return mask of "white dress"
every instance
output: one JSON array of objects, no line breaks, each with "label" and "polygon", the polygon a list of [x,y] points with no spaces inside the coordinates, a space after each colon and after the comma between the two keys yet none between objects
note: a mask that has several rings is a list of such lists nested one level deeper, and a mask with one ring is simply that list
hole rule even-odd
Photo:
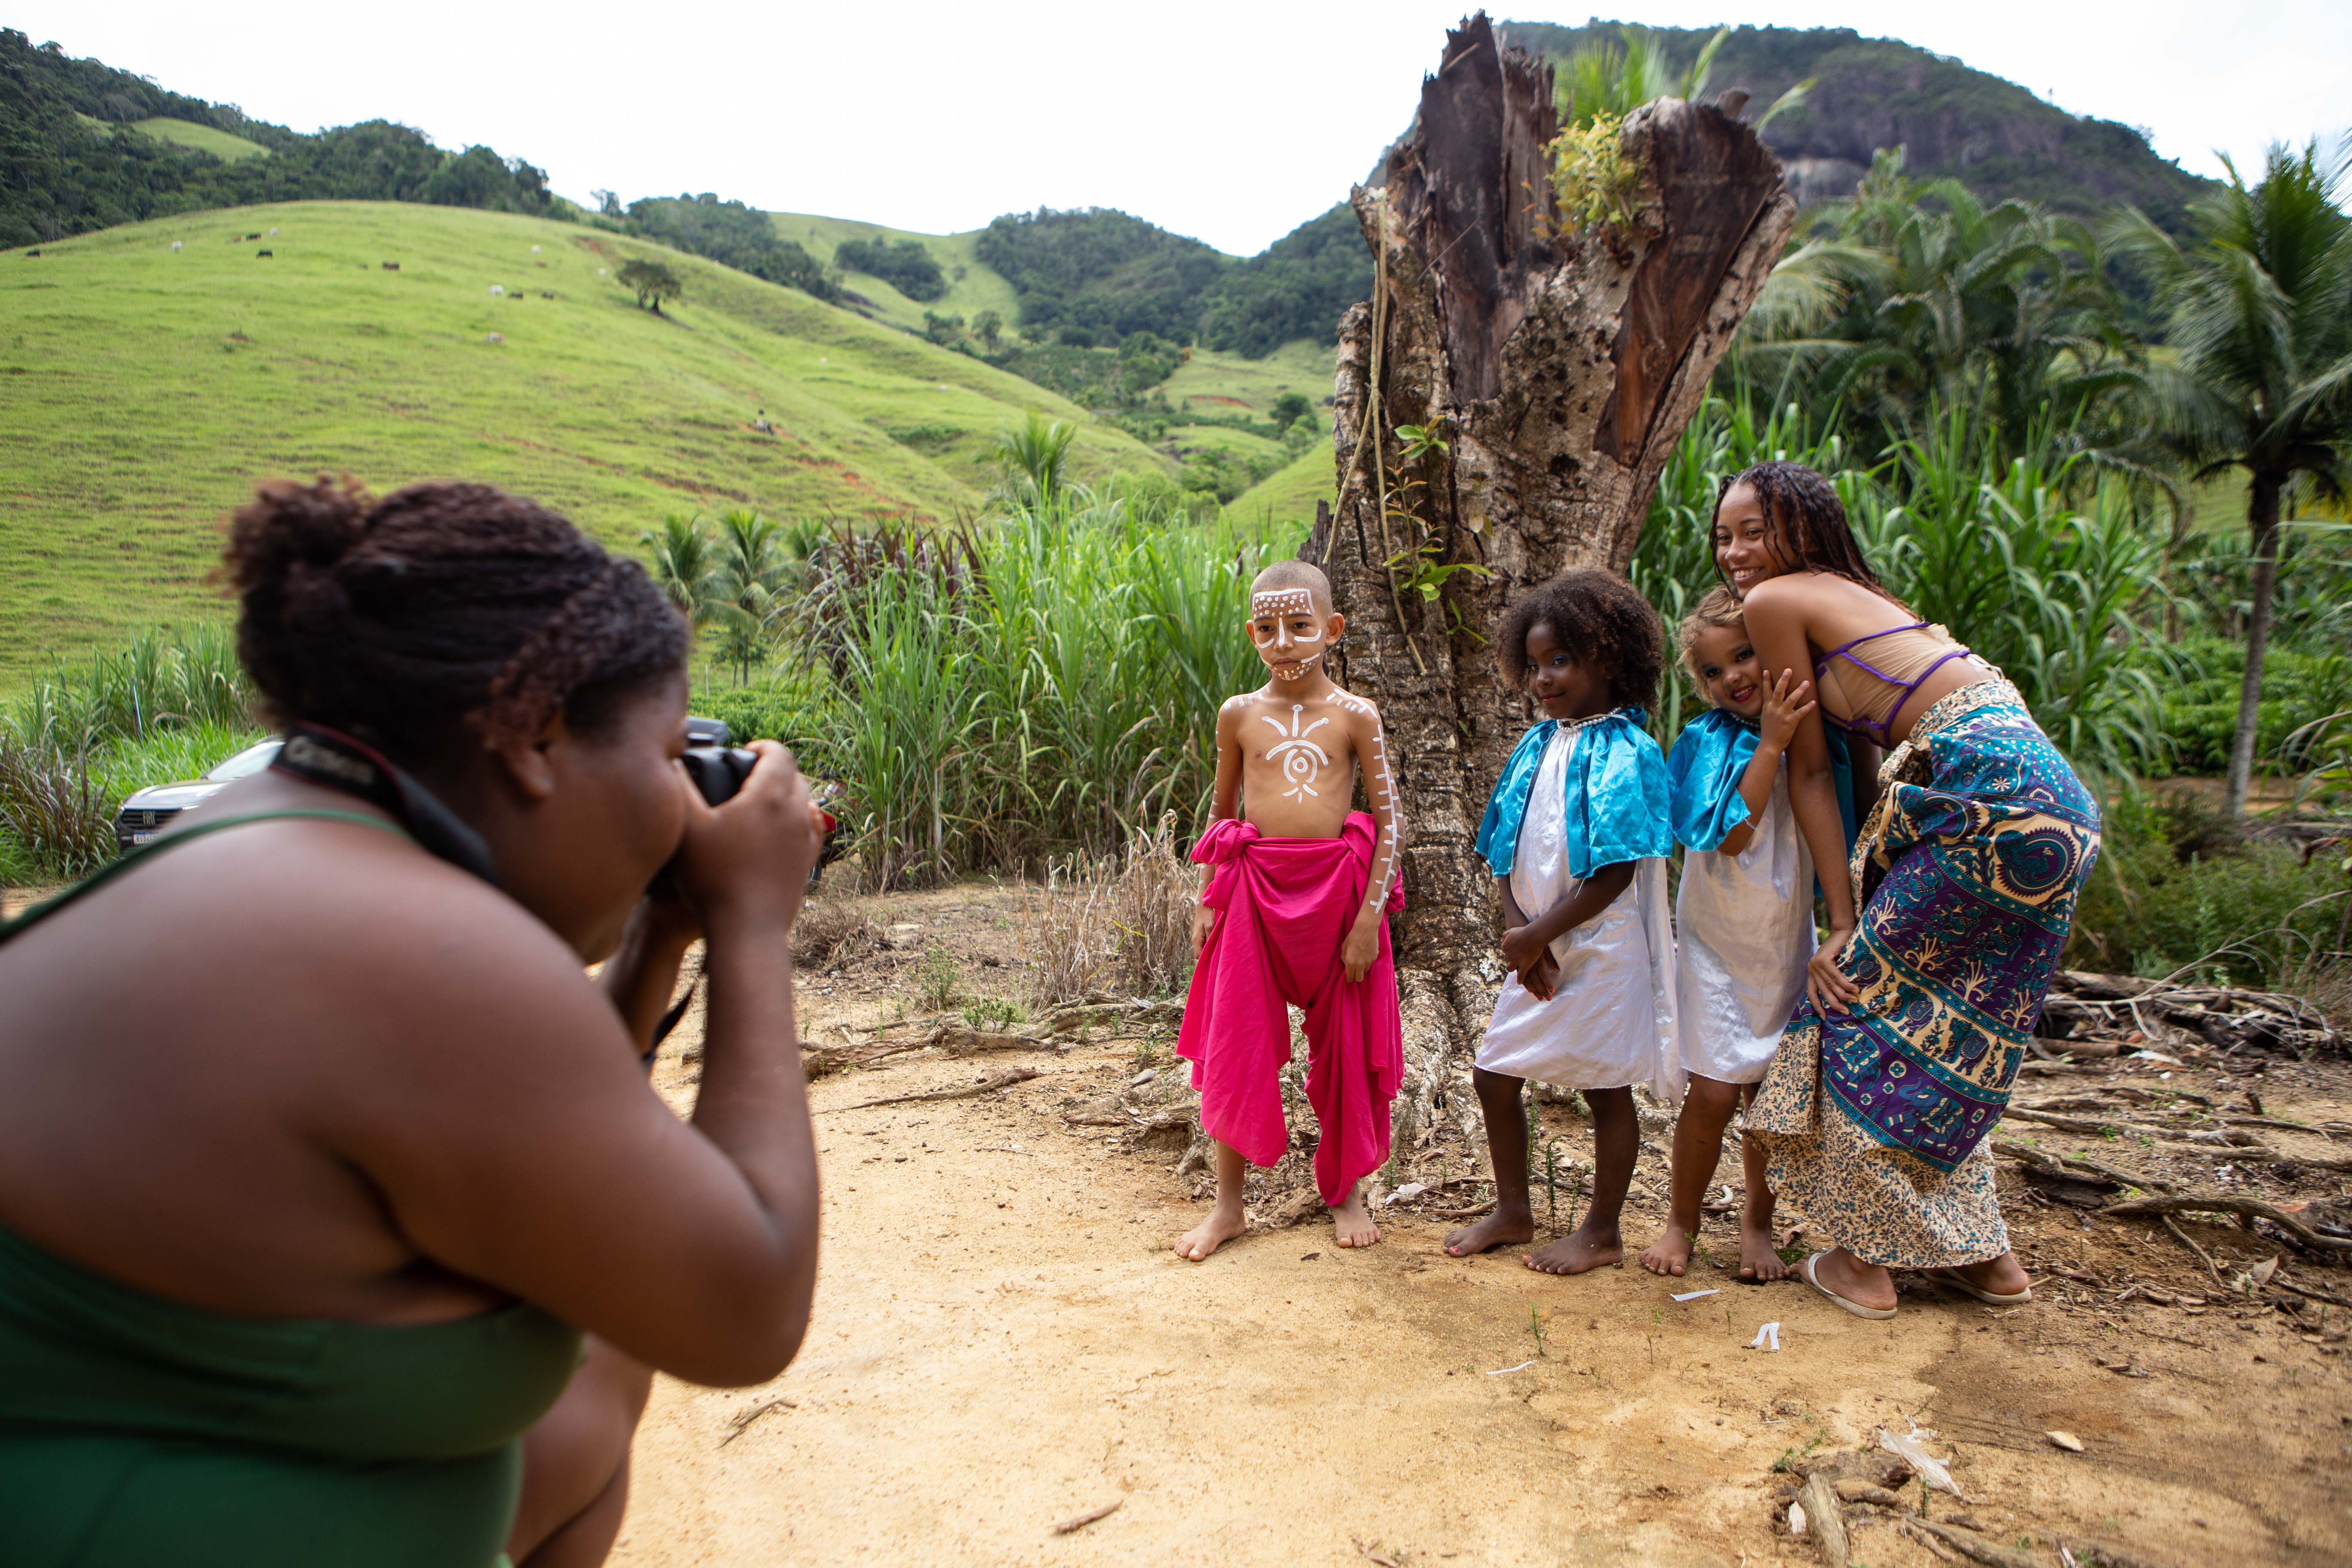
[{"label": "white dress", "polygon": [[1785,756],[1765,810],[1754,820],[1751,842],[1738,856],[1693,849],[1686,852],[1675,910],[1678,939],[1677,998],[1683,1066],[1688,1072],[1729,1084],[1752,1084],[1763,1079],[1791,1013],[1803,994],[1807,965],[1817,945],[1812,916],[1813,867],[1788,799],[1788,774]]},{"label": "white dress", "polygon": [[[1551,1000],[1538,1000],[1513,973],[1505,983],[1475,1062],[1492,1072],[1577,1089],[1646,1085],[1664,1101],[1679,1103],[1684,1085],[1675,1024],[1675,963],[1666,898],[1666,863],[1655,858],[1639,860],[1628,889],[1600,914],[1550,944],[1560,971]],[[1561,726],[1542,753],[1518,837],[1508,886],[1520,910],[1532,920],[1574,895],[1581,883],[1568,869],[1564,790],[1567,767],[1583,731]]]}]

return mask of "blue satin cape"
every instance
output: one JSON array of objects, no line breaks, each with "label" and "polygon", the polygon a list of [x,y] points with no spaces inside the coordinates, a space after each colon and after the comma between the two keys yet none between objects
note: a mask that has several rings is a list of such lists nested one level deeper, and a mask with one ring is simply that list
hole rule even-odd
[{"label": "blue satin cape", "polygon": [[[1674,847],[1665,757],[1645,730],[1643,710],[1630,706],[1588,724],[1569,763],[1566,783],[1567,845],[1570,874],[1581,879],[1612,864],[1671,855]],[[1509,876],[1540,759],[1559,725],[1547,719],[1531,728],[1515,748],[1490,795],[1475,847],[1498,879]]]},{"label": "blue satin cape", "polygon": [[[1750,815],[1738,784],[1759,742],[1759,730],[1722,709],[1709,709],[1683,730],[1667,762],[1672,804],[1672,831],[1676,840],[1692,849],[1711,851]],[[1857,829],[1850,752],[1843,734],[1824,725],[1835,791],[1846,843],[1850,850]]]}]

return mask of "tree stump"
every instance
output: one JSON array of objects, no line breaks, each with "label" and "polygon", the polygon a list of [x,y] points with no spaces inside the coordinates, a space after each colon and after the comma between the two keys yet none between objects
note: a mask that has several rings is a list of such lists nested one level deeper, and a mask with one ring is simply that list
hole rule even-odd
[{"label": "tree stump", "polygon": [[[1375,259],[1375,297],[1342,319],[1335,399],[1336,510],[1321,512],[1302,554],[1326,567],[1348,625],[1334,676],[1381,708],[1408,817],[1403,856],[1409,899],[1393,935],[1405,991],[1425,1005],[1409,1009],[1407,1123],[1423,1119],[1449,1041],[1429,1037],[1436,1023],[1458,1044],[1475,1037],[1498,982],[1492,879],[1472,847],[1487,790],[1535,710],[1496,671],[1488,636],[1505,606],[1528,587],[1570,566],[1626,568],[1662,468],[1789,236],[1795,210],[1776,160],[1748,128],[1715,106],[1663,99],[1627,116],[1616,149],[1632,172],[1619,224],[1564,225],[1547,150],[1557,132],[1549,67],[1497,45],[1483,12],[1449,35],[1438,71],[1424,80],[1417,125],[1390,156],[1382,186],[1356,188],[1351,201]],[[1399,426],[1420,426],[1444,446],[1397,436]]]}]

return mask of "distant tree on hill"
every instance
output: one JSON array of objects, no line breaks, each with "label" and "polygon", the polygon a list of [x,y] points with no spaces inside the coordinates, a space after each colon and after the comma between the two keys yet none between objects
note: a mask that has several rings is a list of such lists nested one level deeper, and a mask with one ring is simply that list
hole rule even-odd
[{"label": "distant tree on hill", "polygon": [[995,353],[999,347],[1003,326],[1002,313],[992,310],[980,311],[973,319],[971,328],[973,335],[979,339],[989,353]]},{"label": "distant tree on hill", "polygon": [[679,299],[683,297],[682,281],[665,263],[639,257],[625,263],[618,273],[619,281],[635,291],[640,306],[659,314],[663,299]]},{"label": "distant tree on hill", "polygon": [[941,298],[948,285],[936,259],[919,240],[906,239],[896,242],[849,240],[836,247],[835,265],[845,270],[862,272],[879,279],[913,300],[929,302]]},{"label": "distant tree on hill", "polygon": [[927,310],[923,314],[925,328],[924,334],[930,342],[945,346],[958,342],[964,335],[965,321],[961,314],[941,314]]},{"label": "distant tree on hill", "polygon": [[1312,403],[1306,395],[1297,392],[1286,392],[1276,396],[1269,409],[1269,416],[1276,425],[1286,429],[1302,419],[1312,420]]}]

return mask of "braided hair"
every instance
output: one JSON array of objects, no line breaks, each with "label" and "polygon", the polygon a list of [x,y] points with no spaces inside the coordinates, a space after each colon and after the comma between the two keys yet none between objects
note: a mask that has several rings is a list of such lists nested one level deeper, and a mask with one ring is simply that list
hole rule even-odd
[{"label": "braided hair", "polygon": [[612,556],[562,517],[529,500],[479,483],[415,484],[377,500],[348,478],[316,481],[270,480],[232,519],[222,573],[239,596],[238,654],[278,722],[314,721],[347,731],[408,766],[453,763],[468,746],[534,735],[560,711],[572,727],[593,734],[615,717],[625,698],[685,664],[688,627],[636,563]]},{"label": "braided hair", "polygon": [[[1853,533],[1842,501],[1826,478],[1809,467],[1782,459],[1757,463],[1721,481],[1715,513],[1718,517],[1731,489],[1744,484],[1755,492],[1767,518],[1774,549],[1792,569],[1819,572],[1847,578],[1899,605],[1873,570]],[[1715,563],[1725,589],[1731,586],[1718,558]]]},{"label": "braided hair", "polygon": [[1596,567],[1567,571],[1527,593],[1510,606],[1496,634],[1495,645],[1499,671],[1510,687],[1526,689],[1527,636],[1537,624],[1548,625],[1559,644],[1580,662],[1596,662],[1608,672],[1612,705],[1652,707],[1664,663],[1663,626],[1656,613],[1636,589],[1617,574]]}]

